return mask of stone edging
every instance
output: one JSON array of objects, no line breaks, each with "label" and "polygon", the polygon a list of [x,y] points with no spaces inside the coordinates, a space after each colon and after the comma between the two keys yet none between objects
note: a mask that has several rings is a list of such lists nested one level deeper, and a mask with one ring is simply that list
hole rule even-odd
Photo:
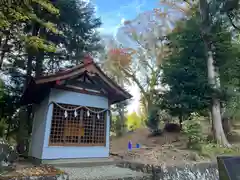
[{"label": "stone edging", "polygon": [[6,177],[2,176],[2,178],[0,175],[0,179],[3,180],[69,180],[69,175],[65,173],[62,174],[54,175],[37,176],[31,176],[15,177],[11,177],[7,176],[9,177],[5,176]]},{"label": "stone edging", "polygon": [[[165,168],[164,168],[160,165],[156,166],[148,164],[144,164],[136,162],[126,161],[120,161],[115,164],[119,167],[126,168],[128,168],[135,171],[139,171],[145,173],[150,174],[154,176],[158,174],[162,174],[162,173],[166,172]],[[205,163],[200,163],[190,164],[178,166],[170,166],[166,167],[167,171],[171,173],[176,171],[176,169],[180,170],[184,170],[186,167],[192,170],[197,170],[195,169],[203,170],[215,168],[217,168],[217,166],[216,162],[210,163],[212,162],[203,162]]]}]

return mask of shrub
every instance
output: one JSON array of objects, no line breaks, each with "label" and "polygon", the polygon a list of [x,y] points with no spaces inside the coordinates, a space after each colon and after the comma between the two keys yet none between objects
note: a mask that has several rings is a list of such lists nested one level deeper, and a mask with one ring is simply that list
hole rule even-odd
[{"label": "shrub", "polygon": [[149,113],[148,118],[146,122],[147,127],[153,132],[158,131],[159,129],[160,120],[159,119],[158,110],[157,108],[153,108]]},{"label": "shrub", "polygon": [[122,127],[122,123],[120,117],[118,116],[112,116],[111,125],[111,132],[112,132],[117,136],[122,136],[123,134],[123,129],[127,127]]},{"label": "shrub", "polygon": [[0,122],[0,138],[3,138],[5,134],[5,130],[7,129],[7,125],[5,121],[3,120],[5,119],[1,119]]},{"label": "shrub", "polygon": [[161,136],[163,134],[162,130],[158,129],[156,130],[151,130],[151,134],[147,137],[152,137]]},{"label": "shrub", "polygon": [[200,122],[200,118],[201,118],[198,114],[194,113],[192,113],[189,119],[183,122],[183,131],[186,136],[187,136],[188,140],[188,148],[192,149],[199,150],[201,149],[201,145],[204,138],[202,135],[202,130]]},{"label": "shrub", "polygon": [[165,123],[164,130],[164,131],[171,132],[180,132],[181,128],[180,125],[179,125],[175,123],[167,123],[166,125]]},{"label": "shrub", "polygon": [[133,131],[141,127],[141,125],[142,121],[141,116],[140,116],[135,112],[132,113],[127,116],[127,120],[126,125],[127,123],[128,130]]},{"label": "shrub", "polygon": [[201,155],[204,156],[211,158],[215,158],[216,156],[225,154],[230,155],[236,155],[234,156],[238,155],[238,156],[240,155],[240,151],[239,147],[236,147],[234,146],[230,148],[224,147],[218,144],[213,143],[209,143],[207,144],[203,144],[202,147]]},{"label": "shrub", "polygon": [[159,113],[159,118],[161,122],[169,122],[173,119],[172,118],[167,111],[163,110],[160,110]]},{"label": "shrub", "polygon": [[10,145],[7,141],[1,138],[0,139],[0,172],[3,171],[4,166],[7,166],[12,165],[12,164],[16,159],[17,161],[18,155],[14,147],[15,146]]}]

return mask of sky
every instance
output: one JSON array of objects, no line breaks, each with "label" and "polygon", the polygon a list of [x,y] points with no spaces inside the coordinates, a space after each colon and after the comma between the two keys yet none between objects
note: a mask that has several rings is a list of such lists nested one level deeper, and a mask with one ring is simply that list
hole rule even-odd
[{"label": "sky", "polygon": [[[101,20],[103,24],[99,30],[102,35],[116,35],[119,27],[122,25],[125,20],[132,20],[136,18],[140,13],[152,10],[155,8],[159,7],[159,0],[92,0],[92,1],[96,8],[96,15],[101,18]],[[132,87],[128,87],[129,92],[133,95],[132,101],[128,107],[128,112],[130,113],[134,111],[138,112],[139,110],[139,103],[140,95],[139,90],[137,86],[130,86]]]},{"label": "sky", "polygon": [[159,4],[159,0],[92,0],[93,2],[96,6],[96,11],[97,15],[101,18],[103,24],[101,29],[101,33],[107,34],[111,33],[115,33],[117,29],[121,24],[124,20],[131,20],[135,18],[136,18],[139,13],[147,11],[157,7]]}]

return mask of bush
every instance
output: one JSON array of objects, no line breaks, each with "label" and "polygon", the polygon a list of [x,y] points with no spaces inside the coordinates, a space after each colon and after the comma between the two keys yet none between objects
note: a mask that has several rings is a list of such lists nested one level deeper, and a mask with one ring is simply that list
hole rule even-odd
[{"label": "bush", "polygon": [[190,149],[199,151],[200,155],[215,159],[217,154],[218,155],[226,154],[229,155],[240,155],[240,151],[239,147],[236,147],[234,146],[230,148],[224,147],[220,145],[215,143],[208,138],[204,136],[203,136],[201,123],[200,122],[202,121],[202,117],[197,114],[193,113],[195,114],[191,114],[189,120],[184,121],[183,124],[183,130],[184,134],[188,137],[188,142],[187,144]]},{"label": "bush", "polygon": [[5,119],[1,119],[0,122],[0,138],[3,138],[5,134],[6,128],[7,130],[7,125],[5,121],[3,120]]},{"label": "bush", "polygon": [[158,109],[157,108],[153,108],[149,113],[148,118],[146,122],[147,127],[153,132],[155,132],[159,130],[159,126],[160,122],[158,113]]},{"label": "bush", "polygon": [[183,122],[183,130],[184,134],[188,137],[188,148],[196,150],[201,150],[201,145],[204,139],[204,137],[202,135],[202,130],[200,122],[200,118],[201,118],[198,114],[192,113],[189,119]]},{"label": "bush", "polygon": [[166,125],[165,123],[164,130],[164,131],[171,132],[180,132],[181,128],[179,124],[173,123],[167,123]]},{"label": "bush", "polygon": [[123,126],[122,122],[120,118],[120,116],[112,116],[111,123],[111,132],[117,136],[122,136],[124,132],[122,131],[126,128],[126,124],[123,128],[122,126]]},{"label": "bush", "polygon": [[202,146],[201,155],[204,156],[211,158],[215,158],[216,156],[225,154],[230,155],[240,155],[240,151],[239,147],[234,147],[234,146],[230,148],[224,147],[218,144],[213,143],[209,143],[207,144],[203,144]]},{"label": "bush", "polygon": [[141,127],[141,125],[142,121],[141,116],[140,116],[135,112],[132,113],[128,115],[127,116],[127,120],[126,125],[127,123],[128,130],[133,131]]},{"label": "bush", "polygon": [[151,134],[147,137],[152,137],[161,136],[163,134],[162,130],[158,129],[156,130],[151,130]]},{"label": "bush", "polygon": [[0,139],[0,172],[3,171],[5,166],[11,166],[13,162],[17,160],[18,156],[18,155],[14,147],[15,146],[10,145],[7,141],[1,138]]},{"label": "bush", "polygon": [[167,111],[164,110],[160,110],[159,113],[159,118],[161,122],[168,122],[172,121],[172,118]]}]

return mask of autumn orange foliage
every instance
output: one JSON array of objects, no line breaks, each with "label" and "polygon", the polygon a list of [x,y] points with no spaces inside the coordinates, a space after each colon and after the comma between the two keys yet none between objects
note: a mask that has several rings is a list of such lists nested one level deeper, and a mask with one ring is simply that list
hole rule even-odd
[{"label": "autumn orange foliage", "polygon": [[110,60],[122,67],[126,67],[130,65],[132,58],[132,57],[136,52],[136,51],[130,48],[113,48],[115,49],[110,49],[108,53],[108,56]]}]

